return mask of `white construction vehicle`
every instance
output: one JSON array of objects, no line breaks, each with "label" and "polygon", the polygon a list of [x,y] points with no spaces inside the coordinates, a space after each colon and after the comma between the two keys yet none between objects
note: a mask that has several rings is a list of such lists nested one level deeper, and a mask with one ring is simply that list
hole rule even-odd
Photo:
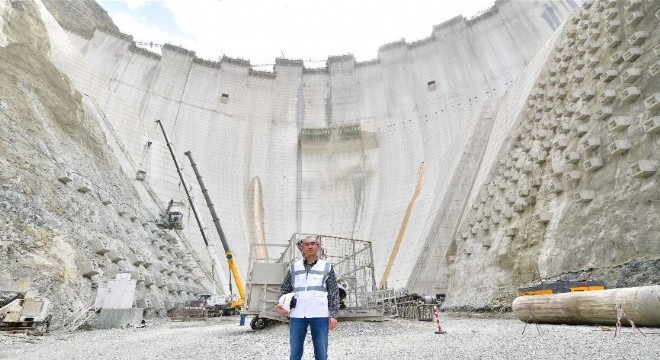
[{"label": "white construction vehicle", "polygon": [[48,299],[36,296],[36,293],[28,292],[0,291],[0,331],[23,332],[30,334],[40,334],[48,329],[50,325],[51,317],[48,313],[50,303]]}]

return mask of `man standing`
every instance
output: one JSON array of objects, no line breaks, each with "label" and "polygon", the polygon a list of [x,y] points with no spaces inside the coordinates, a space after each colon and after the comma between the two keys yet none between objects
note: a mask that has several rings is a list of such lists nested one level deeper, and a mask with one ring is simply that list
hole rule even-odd
[{"label": "man standing", "polygon": [[298,360],[302,358],[304,341],[306,336],[308,326],[310,326],[316,360],[327,360],[328,332],[335,329],[337,325],[337,317],[339,306],[339,295],[335,272],[330,263],[318,258],[321,247],[319,240],[313,236],[308,236],[297,244],[305,259],[290,264],[282,286],[280,296],[290,293],[295,293],[296,304],[289,312],[279,304],[275,305],[275,310],[282,315],[290,317],[290,360]]},{"label": "man standing", "polygon": [[240,311],[240,313],[239,311],[240,317],[239,326],[244,326],[245,324],[245,320],[247,315],[245,311],[245,306],[241,306],[240,308],[239,306]]}]

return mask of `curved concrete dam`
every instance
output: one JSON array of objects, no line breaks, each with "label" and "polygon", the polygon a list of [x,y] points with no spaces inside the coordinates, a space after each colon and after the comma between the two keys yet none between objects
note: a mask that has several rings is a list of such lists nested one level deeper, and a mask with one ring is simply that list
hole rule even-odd
[{"label": "curved concrete dam", "polygon": [[[193,152],[242,273],[246,274],[251,243],[286,243],[293,232],[317,233],[372,241],[376,276],[380,280],[398,240],[401,245],[388,273],[387,287],[425,294],[447,294],[447,305],[486,306],[511,303],[517,287],[546,279],[602,278],[610,287],[647,285],[656,282],[660,256],[657,172],[658,162],[658,2],[646,1],[586,1],[580,4],[570,1],[501,1],[471,20],[458,17],[433,27],[430,37],[412,43],[401,41],[381,46],[374,61],[358,62],[350,55],[330,56],[324,69],[306,69],[301,60],[277,59],[273,72],[254,71],[248,60],[224,58],[217,62],[196,58],[195,51],[165,44],[161,56],[136,47],[130,35],[99,30],[89,34],[64,28],[36,1],[50,44],[49,59],[67,78],[89,117],[95,119],[119,167],[131,180],[140,171],[144,181],[133,181],[135,195],[107,184],[99,190],[144,217],[156,216],[170,200],[186,201],[179,179],[156,119],[163,121],[206,224],[212,221],[183,152]],[[167,274],[178,283],[195,285],[176,270],[182,265],[163,252],[169,246],[151,238],[148,226],[135,230],[136,238],[112,242],[119,252],[140,254],[156,259],[154,268],[128,264],[147,274]],[[210,264],[189,206],[185,211],[183,236],[201,264]],[[105,275],[118,264],[84,246],[74,249]],[[83,156],[58,167],[92,178]],[[161,299],[180,297],[164,288],[146,287],[143,296]],[[418,180],[422,164],[425,169],[422,183]]]}]

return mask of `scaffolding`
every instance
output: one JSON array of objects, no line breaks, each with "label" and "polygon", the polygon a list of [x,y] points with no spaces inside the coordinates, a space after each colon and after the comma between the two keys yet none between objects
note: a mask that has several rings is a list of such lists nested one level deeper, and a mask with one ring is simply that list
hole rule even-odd
[{"label": "scaffolding", "polygon": [[296,246],[297,242],[308,236],[315,236],[320,243],[322,248],[320,258],[332,263],[337,279],[338,285],[346,291],[345,303],[347,308],[364,309],[368,308],[370,295],[376,291],[372,246],[370,241],[351,239],[326,235],[320,235],[300,233],[294,233],[290,239],[287,247],[278,262],[287,264],[302,259],[302,254]]},{"label": "scaffolding", "polygon": [[287,321],[286,318],[276,313],[273,307],[277,301],[285,273],[290,263],[303,259],[297,247],[298,242],[308,236],[315,236],[320,243],[322,248],[320,258],[332,263],[339,287],[343,289],[346,293],[339,310],[338,316],[340,320],[364,320],[377,321],[382,320],[383,312],[382,305],[377,305],[373,300],[373,295],[376,290],[371,241],[351,239],[332,236],[301,233],[294,233],[287,244],[254,244],[253,247],[267,247],[271,250],[261,253],[272,254],[277,253],[273,247],[285,248],[278,257],[269,257],[257,256],[258,251],[251,251],[250,268],[247,283],[247,314],[254,315],[250,325],[254,330],[260,330],[266,327],[273,321]]}]

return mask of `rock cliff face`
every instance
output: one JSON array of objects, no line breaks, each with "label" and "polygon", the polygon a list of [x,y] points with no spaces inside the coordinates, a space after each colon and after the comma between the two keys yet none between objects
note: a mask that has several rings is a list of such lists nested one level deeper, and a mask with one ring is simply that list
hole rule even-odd
[{"label": "rock cliff face", "polygon": [[[93,275],[96,271],[105,278],[113,277],[118,271],[130,271],[143,276],[138,288],[139,298],[155,296],[145,284],[144,276],[159,277],[161,273],[156,269],[147,270],[143,264],[134,265],[130,255],[156,256],[146,248],[153,246],[149,238],[162,239],[147,226],[156,216],[140,206],[143,202],[130,181],[122,171],[116,156],[109,148],[98,117],[68,80],[49,60],[50,44],[37,5],[28,1],[0,3],[0,26],[6,42],[0,50],[0,173],[0,289],[18,291],[35,290],[52,301],[55,327],[67,317],[78,315],[91,307],[101,278]],[[98,261],[99,253],[103,247],[123,254],[125,260]],[[188,298],[187,292],[168,292],[167,297],[173,301],[182,301]],[[187,285],[193,297],[192,286],[198,294],[197,285],[182,278],[180,282]],[[68,185],[59,179],[73,179]],[[103,205],[105,200],[112,200],[113,204]]]},{"label": "rock cliff face", "polygon": [[[447,305],[479,307],[509,305],[518,287],[546,279],[601,279],[610,287],[657,284],[660,280],[660,224],[658,175],[660,119],[658,1],[586,1],[576,10],[574,2],[499,2],[490,10],[470,21],[458,18],[435,27],[430,38],[414,43],[399,42],[381,47],[378,60],[357,64],[351,56],[329,57],[327,69],[306,70],[300,61],[278,60],[274,73],[254,73],[246,60],[226,59],[217,63],[196,58],[193,51],[164,45],[162,56],[137,49],[130,36],[119,33],[103,11],[92,1],[0,1],[0,223],[0,290],[37,290],[54,301],[56,322],[91,307],[99,284],[119,272],[130,272],[138,282],[137,300],[150,300],[154,311],[198,295],[211,278],[193,219],[187,211],[185,231],[166,233],[155,228],[154,221],[170,199],[181,199],[182,191],[167,149],[153,121],[161,118],[179,152],[191,149],[200,165],[242,272],[246,273],[252,232],[250,186],[257,175],[264,187],[264,232],[268,242],[283,242],[296,230],[373,240],[377,278],[383,273],[423,161],[428,171],[389,281],[391,286],[428,294],[447,292]],[[135,181],[136,170],[147,170],[145,181]]]},{"label": "rock cliff face", "polygon": [[[515,287],[546,280],[603,280],[610,287],[651,285],[660,282],[660,215],[658,208],[660,189],[656,175],[660,158],[658,135],[660,83],[659,78],[660,33],[658,27],[660,3],[635,1],[587,1],[569,19],[549,51],[542,69],[509,137],[481,170],[483,181],[473,191],[448,253],[451,304],[459,305],[473,303],[477,306],[510,301],[515,294]],[[495,119],[495,124],[508,114],[501,112]],[[505,96],[504,102],[515,101]]]},{"label": "rock cliff face", "polygon": [[44,0],[43,3],[47,9],[60,25],[68,30],[91,34],[98,28],[106,29],[119,32],[119,30],[105,10],[93,0]]}]

